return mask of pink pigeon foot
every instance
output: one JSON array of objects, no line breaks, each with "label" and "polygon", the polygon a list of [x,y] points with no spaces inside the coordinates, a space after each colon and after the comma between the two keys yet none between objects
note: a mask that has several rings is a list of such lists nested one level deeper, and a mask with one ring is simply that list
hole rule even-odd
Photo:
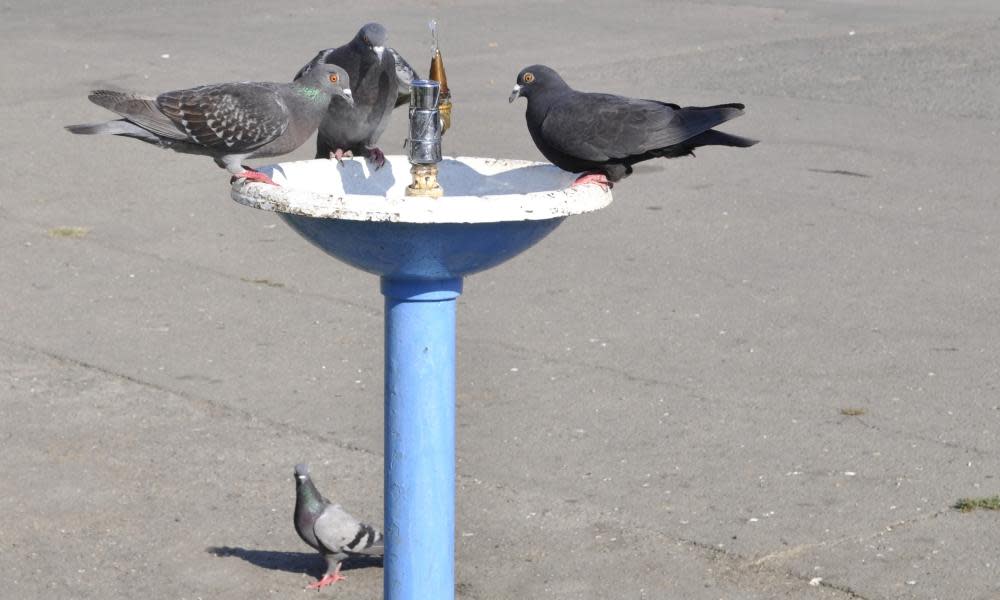
[{"label": "pink pigeon foot", "polygon": [[575,180],[572,185],[573,186],[583,185],[589,183],[596,183],[606,190],[608,190],[613,187],[613,183],[609,182],[605,174],[597,172],[589,172],[582,175]]},{"label": "pink pigeon foot", "polygon": [[386,162],[384,154],[379,148],[375,147],[368,150],[368,160],[372,162],[375,166],[375,170],[377,170],[384,166],[385,162]]},{"label": "pink pigeon foot", "polygon": [[343,162],[345,158],[353,158],[353,153],[349,150],[346,151],[338,147],[335,151],[331,152],[330,157],[338,161],[339,166],[343,166]]},{"label": "pink pigeon foot", "polygon": [[347,579],[347,578],[339,573],[339,564],[338,567],[332,574],[328,573],[318,581],[312,584],[308,585],[306,589],[314,589],[318,590],[324,587],[332,584],[338,581]]},{"label": "pink pigeon foot", "polygon": [[238,179],[245,179],[249,181],[257,181],[278,187],[278,186],[270,177],[263,173],[252,169],[245,169],[245,170],[234,175],[231,179],[231,183],[235,182]]}]

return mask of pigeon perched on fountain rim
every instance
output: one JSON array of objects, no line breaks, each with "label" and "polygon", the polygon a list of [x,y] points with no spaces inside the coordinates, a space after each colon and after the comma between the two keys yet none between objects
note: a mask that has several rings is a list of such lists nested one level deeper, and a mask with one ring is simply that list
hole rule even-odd
[{"label": "pigeon perched on fountain rim", "polygon": [[580,92],[571,88],[555,70],[543,65],[532,65],[521,70],[509,99],[510,103],[523,95],[527,100],[526,120],[530,135],[541,153],[556,166],[571,172],[586,172],[576,183],[594,182],[609,185],[631,174],[636,163],[659,157],[671,158],[693,154],[695,148],[711,145],[747,147],[757,144],[755,140],[717,131],[713,127],[744,114],[744,105],[736,103],[705,107],[682,107],[671,103],[630,98],[611,94]]},{"label": "pigeon perched on fountain rim", "polygon": [[328,110],[330,99],[336,96],[351,104],[350,76],[338,65],[325,65],[292,83],[244,82],[213,84],[163,93],[153,98],[129,92],[96,90],[88,98],[93,102],[118,114],[123,118],[103,123],[66,126],[67,131],[78,134],[107,134],[128,137],[183,153],[211,156],[218,165],[237,177],[273,183],[267,176],[242,164],[246,158],[279,156],[295,150],[313,133]]},{"label": "pigeon perched on fountain rim", "polygon": [[343,67],[351,77],[354,105],[348,108],[336,98],[331,100],[329,112],[320,124],[317,140],[316,158],[335,158],[339,161],[348,156],[363,155],[380,168],[385,162],[384,155],[376,144],[388,125],[393,108],[409,103],[410,82],[417,77],[415,72],[397,51],[387,45],[388,33],[379,23],[368,23],[361,28],[350,42],[339,47],[322,50],[297,73],[296,78],[302,77],[318,65],[332,63]]},{"label": "pigeon perched on fountain rim", "polygon": [[296,488],[296,501],[294,513],[295,529],[302,540],[322,554],[327,563],[327,569],[321,580],[309,585],[307,589],[318,589],[346,578],[340,574],[341,564],[347,558],[360,556],[379,557],[384,556],[384,545],[383,534],[375,528],[359,521],[348,513],[338,504],[331,503],[318,490],[309,475],[307,464],[297,464],[294,469]]}]

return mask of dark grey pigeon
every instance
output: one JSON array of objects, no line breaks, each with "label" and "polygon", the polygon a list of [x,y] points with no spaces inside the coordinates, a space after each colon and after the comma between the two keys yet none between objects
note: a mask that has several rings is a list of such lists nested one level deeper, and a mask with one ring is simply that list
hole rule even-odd
[{"label": "dark grey pigeon", "polygon": [[324,65],[292,83],[246,82],[216,84],[163,93],[153,98],[126,92],[96,90],[88,96],[92,102],[119,114],[124,118],[103,123],[66,126],[67,131],[78,134],[108,134],[129,137],[182,153],[212,156],[217,164],[237,177],[273,183],[269,177],[242,164],[246,158],[279,156],[295,150],[316,130],[327,112],[331,98],[336,97],[347,105],[351,103],[350,79],[346,71],[335,65]]},{"label": "dark grey pigeon", "polygon": [[327,571],[319,581],[309,585],[307,589],[318,589],[345,578],[340,573],[341,562],[350,557],[382,557],[384,553],[383,534],[376,529],[359,521],[349,514],[338,504],[333,504],[321,495],[310,478],[306,464],[295,465],[296,501],[294,515],[295,529],[303,541],[320,552],[327,561]]},{"label": "dark grey pigeon", "polygon": [[575,183],[595,182],[607,186],[631,174],[636,163],[659,157],[671,158],[693,154],[695,148],[712,145],[750,147],[758,141],[717,131],[713,127],[743,114],[745,105],[736,103],[705,107],[684,107],[660,101],[635,99],[616,95],[575,91],[551,68],[541,65],[525,67],[518,75],[515,86],[509,98],[510,103],[520,96],[527,98],[526,122],[531,136],[536,146],[549,161],[568,172],[585,172]]},{"label": "dark grey pigeon", "polygon": [[320,64],[336,64],[344,68],[350,76],[354,105],[348,106],[338,98],[332,98],[327,116],[322,120],[317,138],[317,158],[335,158],[339,161],[346,156],[365,156],[379,168],[385,163],[384,155],[377,145],[378,140],[388,125],[391,112],[395,107],[409,102],[410,81],[416,76],[414,70],[395,50],[386,46],[387,32],[379,23],[368,23],[362,27],[350,42],[342,46],[321,51],[296,74],[296,79],[304,76]]}]

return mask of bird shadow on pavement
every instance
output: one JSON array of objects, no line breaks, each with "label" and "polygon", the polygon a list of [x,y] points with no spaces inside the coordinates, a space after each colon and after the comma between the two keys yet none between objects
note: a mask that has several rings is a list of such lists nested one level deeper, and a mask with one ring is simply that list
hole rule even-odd
[{"label": "bird shadow on pavement", "polygon": [[[324,560],[317,552],[294,552],[250,549],[245,548],[224,546],[220,547],[207,547],[205,551],[218,557],[236,557],[254,565],[266,569],[305,574],[320,578],[326,571],[326,564]],[[355,569],[382,565],[382,559],[373,557],[355,557],[344,561],[341,571],[347,571]]]}]

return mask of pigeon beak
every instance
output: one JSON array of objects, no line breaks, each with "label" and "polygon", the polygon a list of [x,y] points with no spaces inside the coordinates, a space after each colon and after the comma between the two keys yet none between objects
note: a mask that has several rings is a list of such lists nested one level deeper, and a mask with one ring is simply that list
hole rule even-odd
[{"label": "pigeon beak", "polygon": [[344,98],[346,99],[349,105],[353,107],[355,103],[353,99],[353,95],[350,89],[342,90]]},{"label": "pigeon beak", "polygon": [[521,95],[522,87],[521,85],[515,85],[509,98],[509,102],[511,103],[515,101]]},{"label": "pigeon beak", "polygon": [[381,62],[383,57],[383,55],[385,48],[384,46],[372,46],[372,48],[375,52],[379,61]]}]

